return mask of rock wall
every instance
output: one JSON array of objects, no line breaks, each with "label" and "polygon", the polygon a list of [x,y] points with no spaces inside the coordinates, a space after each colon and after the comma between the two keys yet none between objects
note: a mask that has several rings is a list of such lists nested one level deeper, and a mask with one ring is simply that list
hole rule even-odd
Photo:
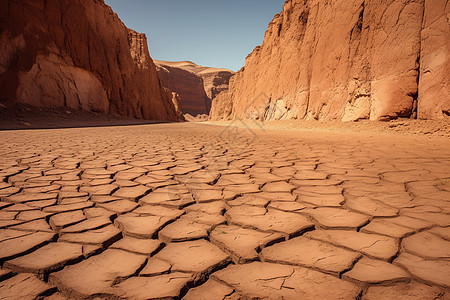
[{"label": "rock wall", "polygon": [[200,66],[188,61],[175,62],[163,61],[154,61],[157,67],[158,73],[162,81],[163,85],[176,92],[180,95],[182,109],[183,113],[195,116],[199,114],[209,114],[211,107],[211,102],[220,92],[228,90],[229,82],[230,79],[235,73],[226,69],[222,69]]},{"label": "rock wall", "polygon": [[236,73],[229,70],[223,69],[210,68],[206,68],[202,70],[197,70],[199,71],[195,73],[202,78],[204,83],[204,88],[207,95],[209,99],[213,100],[218,94],[229,89],[229,84],[230,78]]},{"label": "rock wall", "polygon": [[450,17],[450,4],[448,0],[426,0],[424,8],[424,17],[421,35],[420,75],[419,80],[419,92],[418,97],[419,101],[418,112],[419,117],[425,119],[434,119],[444,116],[450,116],[450,64],[449,60],[450,42],[450,27],[449,23]]},{"label": "rock wall", "polygon": [[247,58],[245,65],[231,80],[229,91],[221,94],[214,100],[210,115],[213,120],[243,118],[266,120],[281,119],[308,119],[352,121],[362,119],[380,120],[401,117],[416,117],[430,119],[446,118],[450,114],[449,67],[449,28],[450,6],[443,0],[286,0],[282,13],[275,16],[268,28],[262,46],[258,46]]},{"label": "rock wall", "polygon": [[155,66],[149,55],[146,36],[127,28],[113,11],[101,0],[0,0],[0,102],[9,105],[20,102],[40,107],[65,107],[145,119],[179,121],[184,119],[180,111],[176,111],[172,92],[164,88],[160,83]]},{"label": "rock wall", "polygon": [[193,115],[202,114],[208,114],[211,106],[210,101],[205,92],[202,79],[192,72],[179,68],[160,63],[155,61],[160,79],[163,85],[178,94],[180,99],[181,109],[184,114],[189,114]]}]

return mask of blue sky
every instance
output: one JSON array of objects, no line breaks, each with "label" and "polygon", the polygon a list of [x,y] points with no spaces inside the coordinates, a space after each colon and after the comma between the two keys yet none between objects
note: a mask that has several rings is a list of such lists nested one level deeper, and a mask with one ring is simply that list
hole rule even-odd
[{"label": "blue sky", "polygon": [[147,35],[150,53],[153,59],[174,61],[189,60],[201,65],[226,68],[236,71],[244,66],[246,56],[252,51],[254,47],[262,43],[267,26],[275,14],[280,13],[285,0],[141,0],[105,0],[106,4],[110,5],[128,27]]}]

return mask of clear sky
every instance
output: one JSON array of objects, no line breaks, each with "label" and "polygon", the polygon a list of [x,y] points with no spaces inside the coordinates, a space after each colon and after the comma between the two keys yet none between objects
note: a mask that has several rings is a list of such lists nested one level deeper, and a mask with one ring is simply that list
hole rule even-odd
[{"label": "clear sky", "polygon": [[274,15],[282,11],[284,0],[146,0],[105,0],[106,4],[110,5],[128,27],[147,35],[151,57],[158,60],[179,61],[188,60],[204,66],[226,68],[236,71],[244,66],[246,56],[258,45],[262,43],[268,23],[272,20]]}]

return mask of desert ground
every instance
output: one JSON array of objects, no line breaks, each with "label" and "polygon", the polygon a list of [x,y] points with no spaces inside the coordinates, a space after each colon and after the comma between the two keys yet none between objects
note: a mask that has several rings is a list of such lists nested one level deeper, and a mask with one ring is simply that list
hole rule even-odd
[{"label": "desert ground", "polygon": [[345,125],[333,130],[327,125],[303,128],[277,123],[262,126],[248,121],[206,123],[158,124],[112,127],[0,131],[0,264],[0,299],[108,299],[121,298],[146,299],[450,299],[450,144],[447,131],[423,130],[422,122],[396,122],[383,125]]}]

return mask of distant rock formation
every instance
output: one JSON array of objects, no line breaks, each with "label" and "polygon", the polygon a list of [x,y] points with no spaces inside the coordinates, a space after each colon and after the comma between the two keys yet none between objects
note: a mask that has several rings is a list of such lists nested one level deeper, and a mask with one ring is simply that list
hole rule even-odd
[{"label": "distant rock formation", "polygon": [[160,79],[161,79],[162,85],[177,93],[180,98],[181,112],[193,115],[209,113],[208,106],[210,109],[210,101],[205,92],[202,79],[192,72],[179,68],[161,64],[157,61],[155,61]]},{"label": "distant rock formation", "polygon": [[195,117],[189,114],[184,114],[185,120],[188,122],[205,122],[209,120],[209,115],[203,114],[199,114],[196,116]]},{"label": "distant rock formation", "polygon": [[235,73],[226,69],[220,69],[216,68],[199,66],[192,62],[186,61],[177,62],[159,61],[155,60],[158,72],[164,86],[176,92],[180,95],[182,109],[183,113],[195,116],[199,114],[208,114],[211,108],[211,102],[220,92],[228,90],[229,80]]},{"label": "distant rock formation", "polygon": [[160,84],[155,66],[149,55],[146,36],[127,28],[113,11],[101,0],[0,0],[0,102],[6,105],[21,103],[42,107],[64,107],[144,119],[178,121],[185,120],[180,110],[176,111],[176,99],[171,92]]},{"label": "distant rock formation", "polygon": [[449,61],[450,33],[448,20],[450,13],[450,6],[446,0],[300,0],[286,0],[282,13],[275,16],[268,28],[262,46],[258,46],[247,58],[245,65],[231,80],[229,91],[221,94],[212,102],[211,119],[258,119],[263,120],[306,119],[354,121],[361,119],[379,120],[403,117],[430,119],[448,118],[450,114],[450,65]]}]

